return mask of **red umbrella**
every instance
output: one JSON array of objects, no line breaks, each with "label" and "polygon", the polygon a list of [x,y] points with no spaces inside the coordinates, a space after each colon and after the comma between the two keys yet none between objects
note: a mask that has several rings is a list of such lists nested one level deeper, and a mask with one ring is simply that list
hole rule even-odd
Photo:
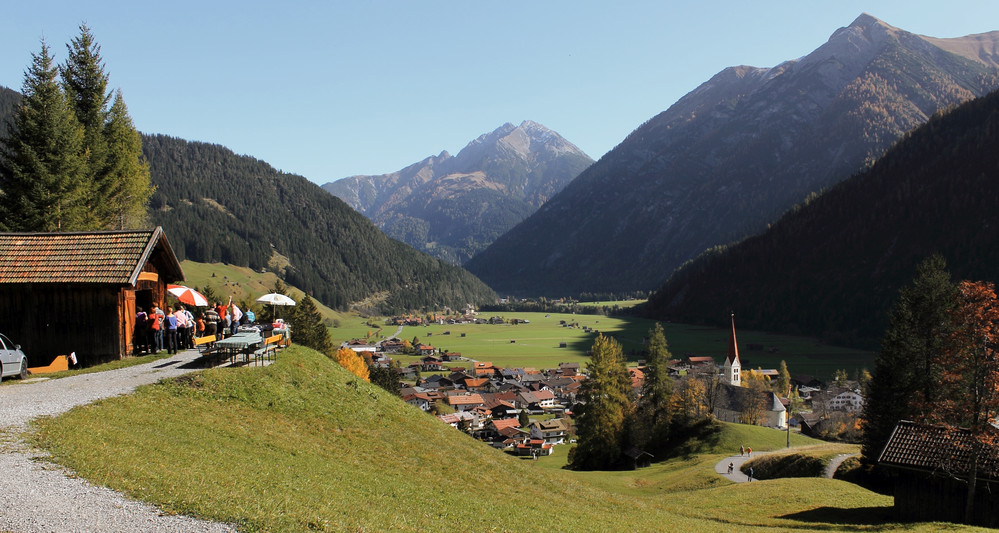
[{"label": "red umbrella", "polygon": [[205,307],[209,305],[206,297],[200,293],[188,287],[180,285],[167,285],[167,291],[174,296],[182,303],[197,307]]}]

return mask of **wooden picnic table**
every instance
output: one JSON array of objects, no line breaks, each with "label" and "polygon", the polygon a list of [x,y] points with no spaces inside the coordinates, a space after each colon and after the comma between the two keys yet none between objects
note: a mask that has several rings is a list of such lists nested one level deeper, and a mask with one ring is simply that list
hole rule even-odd
[{"label": "wooden picnic table", "polygon": [[226,338],[216,341],[215,345],[218,350],[227,356],[231,363],[239,353],[248,354],[250,349],[258,345],[263,341],[263,337],[257,332],[241,332]]}]

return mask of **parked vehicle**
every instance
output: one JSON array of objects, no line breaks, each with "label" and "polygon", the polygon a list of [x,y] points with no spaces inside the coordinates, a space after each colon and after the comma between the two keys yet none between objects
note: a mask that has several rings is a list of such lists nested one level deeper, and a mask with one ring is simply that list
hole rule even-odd
[{"label": "parked vehicle", "polygon": [[9,338],[0,333],[0,380],[4,377],[18,376],[22,379],[26,378],[28,374],[27,359],[20,346],[12,342]]}]

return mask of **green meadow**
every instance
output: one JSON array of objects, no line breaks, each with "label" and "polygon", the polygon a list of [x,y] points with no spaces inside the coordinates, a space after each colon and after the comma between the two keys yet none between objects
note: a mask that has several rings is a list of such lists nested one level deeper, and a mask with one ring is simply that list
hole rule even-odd
[{"label": "green meadow", "polygon": [[[622,345],[626,356],[633,362],[641,358],[644,339],[655,323],[650,320],[632,317],[610,317],[597,315],[547,313],[507,313],[491,315],[483,312],[479,317],[502,316],[507,322],[503,324],[433,325],[403,328],[400,338],[412,340],[415,336],[422,342],[475,360],[492,362],[495,366],[553,368],[560,362],[586,362],[587,354],[598,332],[615,337]],[[837,369],[845,369],[850,373],[873,366],[873,353],[828,345],[809,338],[770,334],[748,330],[740,330],[736,327],[743,368],[777,368],[781,360],[786,360],[792,375],[809,374],[828,381]],[[729,329],[667,323],[663,325],[671,353],[677,358],[688,356],[712,356],[720,365],[727,353]],[[389,336],[396,331],[392,326],[385,326],[383,335]],[[529,323],[510,324],[511,319],[528,320]],[[399,356],[404,364],[417,359]],[[578,327],[564,327],[562,322]],[[334,338],[338,337],[339,331],[333,330]],[[591,332],[584,331],[583,326],[590,328]]]},{"label": "green meadow", "polygon": [[[141,388],[133,394],[106,399],[59,416],[35,421],[32,439],[56,461],[94,484],[112,488],[161,507],[165,513],[180,513],[236,524],[241,531],[599,531],[723,532],[736,531],[937,531],[962,527],[939,524],[895,524],[891,517],[892,499],[843,481],[824,479],[781,479],[736,485],[714,473],[714,464],[745,442],[760,450],[782,447],[786,434],[765,428],[720,423],[717,431],[691,446],[692,453],[633,472],[574,472],[561,469],[567,448],[561,445],[556,456],[536,461],[522,460],[474,440],[378,388],[357,379],[322,354],[293,345],[268,367],[215,368]],[[810,449],[824,445],[796,435],[792,445]]]}]

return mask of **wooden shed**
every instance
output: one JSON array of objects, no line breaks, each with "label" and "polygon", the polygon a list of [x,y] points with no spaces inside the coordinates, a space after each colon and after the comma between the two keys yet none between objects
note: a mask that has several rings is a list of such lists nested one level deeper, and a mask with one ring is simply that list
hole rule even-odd
[{"label": "wooden shed", "polygon": [[[879,465],[895,471],[894,506],[897,519],[901,521],[936,521],[963,522],[968,495],[968,481],[973,436],[967,430],[917,424],[909,421],[901,421],[894,430],[878,460]],[[994,528],[999,527],[999,446],[983,445],[977,461],[976,488],[973,509],[972,525]],[[991,438],[999,437],[999,432],[991,431]]]},{"label": "wooden shed", "polygon": [[155,305],[164,308],[167,284],[184,280],[184,274],[161,227],[152,230],[62,233],[0,233],[0,330],[22,346],[29,359],[29,366],[47,365],[57,355],[75,352],[81,364],[86,366],[126,356],[133,351],[132,340],[137,305],[147,310]]}]

